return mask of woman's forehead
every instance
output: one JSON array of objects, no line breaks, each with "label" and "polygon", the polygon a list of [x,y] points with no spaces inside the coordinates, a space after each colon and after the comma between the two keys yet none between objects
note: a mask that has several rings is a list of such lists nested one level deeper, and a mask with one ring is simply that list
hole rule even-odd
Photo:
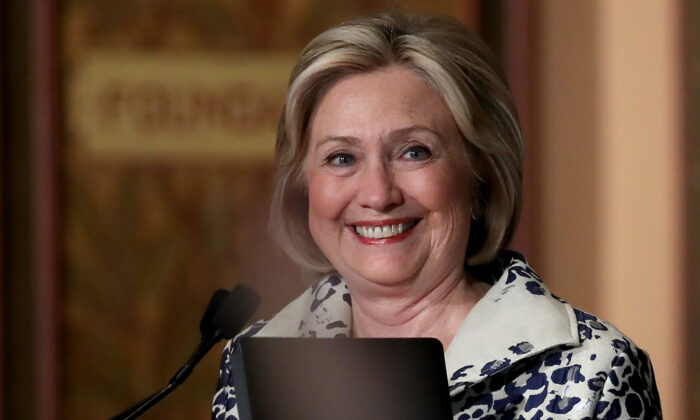
[{"label": "woman's forehead", "polygon": [[309,138],[313,143],[331,137],[358,137],[418,128],[435,131],[441,131],[454,124],[452,115],[440,96],[415,72],[403,66],[392,66],[370,72],[350,75],[336,82],[319,101],[311,117],[309,125]]}]

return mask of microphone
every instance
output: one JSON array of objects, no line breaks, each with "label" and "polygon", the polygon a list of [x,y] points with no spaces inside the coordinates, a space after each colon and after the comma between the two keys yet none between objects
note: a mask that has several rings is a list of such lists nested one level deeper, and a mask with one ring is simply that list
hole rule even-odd
[{"label": "microphone", "polygon": [[200,331],[202,337],[212,332],[216,327],[213,323],[213,318],[219,308],[230,292],[230,291],[222,289],[218,289],[213,294],[206,308],[199,325]]},{"label": "microphone", "polygon": [[166,387],[114,417],[110,420],[130,420],[138,417],[170,393],[190,375],[196,365],[213,346],[223,338],[231,339],[240,331],[256,310],[260,303],[260,297],[248,286],[239,284],[231,291],[220,289],[215,292],[209,302],[200,322],[201,341],[188,360],[173,376]]}]

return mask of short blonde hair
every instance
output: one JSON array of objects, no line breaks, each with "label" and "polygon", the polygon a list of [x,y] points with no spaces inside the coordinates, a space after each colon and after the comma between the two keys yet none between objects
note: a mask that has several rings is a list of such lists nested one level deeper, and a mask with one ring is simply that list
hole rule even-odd
[{"label": "short blonde hair", "polygon": [[275,152],[276,182],[270,217],[270,229],[288,255],[304,268],[316,272],[326,272],[334,270],[311,236],[308,223],[308,197],[304,173],[304,163],[308,145],[308,132],[311,116],[320,99],[335,82],[348,75],[368,72],[391,65],[405,66],[420,75],[442,98],[450,111],[461,133],[474,174],[473,217],[465,260],[466,267],[488,264],[494,260],[512,238],[520,215],[522,191],[523,144],[518,118],[505,77],[490,50],[481,40],[456,21],[445,17],[416,15],[405,12],[390,11],[343,23],[320,34],[307,45],[291,74],[286,102],[279,122]]}]

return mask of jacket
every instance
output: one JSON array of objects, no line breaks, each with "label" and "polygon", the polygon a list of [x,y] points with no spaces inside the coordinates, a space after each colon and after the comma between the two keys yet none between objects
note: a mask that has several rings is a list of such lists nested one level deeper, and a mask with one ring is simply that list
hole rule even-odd
[{"label": "jacket", "polygon": [[[551,293],[520,254],[509,251],[507,263],[499,278],[466,317],[445,353],[445,357],[452,408],[455,419],[662,419],[661,407],[650,360],[646,353],[613,326],[600,318],[577,309]],[[255,323],[242,335],[251,336],[312,337],[352,336],[351,296],[340,275],[331,274],[314,283],[309,289],[270,320]],[[231,357],[236,348],[236,338],[224,348],[217,391],[214,398],[212,420],[237,420],[235,389],[231,369]]]}]

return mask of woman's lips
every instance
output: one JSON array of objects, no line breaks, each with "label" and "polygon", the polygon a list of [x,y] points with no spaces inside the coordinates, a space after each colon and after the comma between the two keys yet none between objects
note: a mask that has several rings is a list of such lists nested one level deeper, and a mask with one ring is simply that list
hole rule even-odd
[{"label": "woman's lips", "polygon": [[400,241],[404,239],[413,232],[413,229],[420,219],[406,219],[402,220],[392,220],[376,221],[360,222],[348,226],[352,232],[362,243],[369,244],[387,244]]}]

